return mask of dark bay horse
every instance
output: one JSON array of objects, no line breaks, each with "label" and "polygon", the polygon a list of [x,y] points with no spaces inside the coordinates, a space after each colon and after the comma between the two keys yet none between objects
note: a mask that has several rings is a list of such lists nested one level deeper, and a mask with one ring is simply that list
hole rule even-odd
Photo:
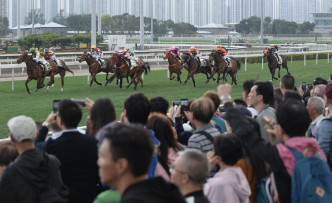
[{"label": "dark bay horse", "polygon": [[181,84],[181,79],[180,77],[181,73],[181,69],[184,67],[181,65],[181,61],[174,57],[170,50],[168,50],[165,52],[165,56],[163,58],[164,60],[168,59],[168,63],[169,77],[170,80],[172,80],[175,78],[171,75],[174,73],[178,74],[177,75],[177,82],[178,80]]},{"label": "dark bay horse", "polygon": [[205,74],[208,80],[211,75],[211,67],[209,61],[205,59],[204,60],[201,65],[201,67],[199,67],[199,63],[188,53],[184,53],[181,57],[183,64],[187,64],[185,65],[185,69],[188,71],[188,75],[187,78],[183,84],[185,85],[189,79],[190,77],[192,80],[195,88],[195,85],[194,74],[201,73]]},{"label": "dark bay horse", "polygon": [[93,81],[99,85],[103,85],[96,80],[96,75],[101,72],[105,72],[106,74],[106,82],[108,79],[108,74],[109,72],[113,73],[114,72],[113,65],[111,65],[111,63],[110,59],[104,59],[106,64],[106,68],[102,68],[97,60],[92,57],[89,53],[85,52],[84,52],[79,59],[79,62],[86,61],[89,67],[89,71],[91,75],[90,88],[92,85]]},{"label": "dark bay horse", "polygon": [[134,84],[134,88],[136,91],[136,88],[139,82],[141,82],[141,87],[143,87],[143,83],[142,74],[145,73],[147,75],[150,70],[150,66],[149,63],[145,62],[140,58],[139,57],[136,61],[136,63],[137,65],[132,68],[129,72],[129,76],[131,77],[131,81],[128,85],[127,87],[128,89],[133,82]]},{"label": "dark bay horse", "polygon": [[[44,81],[45,77],[49,76],[50,77],[50,81],[46,84],[46,89],[48,93],[49,90],[49,86],[53,84],[54,82],[54,77],[58,72],[61,76],[61,80],[62,84],[61,92],[63,90],[64,78],[64,77],[66,70],[64,69],[59,69],[55,62],[51,60],[47,60],[51,67],[51,69],[44,71],[43,67],[35,62],[32,58],[32,57],[28,55],[28,52],[23,52],[17,60],[18,65],[19,64],[23,62],[27,63],[26,64],[28,77],[25,83],[26,88],[28,93],[31,94],[31,93],[28,87],[28,83],[32,80],[37,80],[37,88],[33,91],[37,92],[36,91],[41,88],[44,87]],[[72,72],[69,68],[68,71]]]},{"label": "dark bay horse", "polygon": [[122,88],[122,82],[123,78],[127,78],[128,80],[129,72],[129,66],[125,59],[117,54],[113,54],[110,59],[112,68],[114,65],[115,67],[114,74],[112,75],[110,79],[108,79],[104,86],[105,86],[109,83],[110,83],[116,78],[120,80],[120,88]]},{"label": "dark bay horse", "polygon": [[212,73],[210,77],[206,83],[208,83],[211,78],[213,78],[214,74],[217,73],[218,73],[218,77],[217,81],[218,85],[220,80],[220,75],[223,74],[222,80],[223,78],[223,83],[225,83],[225,74],[227,73],[231,76],[232,80],[232,84],[234,83],[237,85],[236,75],[241,66],[240,62],[232,57],[229,57],[230,62],[232,66],[233,67],[228,67],[226,62],[219,54],[214,51],[210,54],[209,59],[210,63],[213,63],[213,68]]},{"label": "dark bay horse", "polygon": [[[268,66],[272,76],[272,82],[274,78],[275,79],[278,80],[279,77],[280,79],[280,67],[282,65],[282,67],[286,69],[288,75],[289,74],[290,76],[289,70],[288,72],[287,60],[285,56],[281,55],[278,56],[280,56],[282,60],[282,64],[281,65],[278,62],[277,58],[272,54],[270,49],[267,49],[263,52],[264,54],[263,58],[264,57],[266,56],[268,60]],[[279,69],[278,76],[278,78],[277,79],[274,75],[277,68]]]}]

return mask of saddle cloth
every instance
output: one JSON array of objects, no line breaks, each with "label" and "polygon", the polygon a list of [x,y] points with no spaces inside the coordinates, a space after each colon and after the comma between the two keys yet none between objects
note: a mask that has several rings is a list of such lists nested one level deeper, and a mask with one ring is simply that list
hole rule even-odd
[{"label": "saddle cloth", "polygon": [[277,59],[277,56],[275,56],[278,61],[278,65],[279,63],[281,65],[283,61],[281,57],[280,56],[279,54]]},{"label": "saddle cloth", "polygon": [[44,71],[48,71],[48,70],[52,69],[52,68],[49,63],[45,60],[43,63],[44,67]]}]

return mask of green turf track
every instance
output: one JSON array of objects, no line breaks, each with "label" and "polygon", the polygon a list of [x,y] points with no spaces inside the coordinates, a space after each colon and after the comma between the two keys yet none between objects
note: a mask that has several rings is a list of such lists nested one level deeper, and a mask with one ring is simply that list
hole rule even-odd
[{"label": "green turf track", "polygon": [[[36,93],[32,91],[36,85],[36,81],[30,82],[29,86],[32,93],[30,96],[26,91],[24,81],[15,81],[15,91],[11,91],[11,82],[0,82],[0,102],[1,106],[0,121],[0,138],[4,138],[8,137],[7,122],[11,117],[23,114],[31,117],[38,121],[44,121],[52,109],[52,103],[53,99],[75,98],[81,99],[87,97],[95,100],[102,97],[109,97],[113,102],[116,109],[118,119],[123,108],[123,102],[128,95],[135,92],[144,92],[150,98],[160,95],[166,98],[170,102],[184,98],[195,98],[200,97],[206,90],[215,90],[217,87],[217,83],[211,80],[206,86],[205,82],[206,80],[205,75],[201,74],[195,75],[196,83],[196,88],[194,88],[191,80],[184,86],[175,81],[170,81],[167,77],[167,70],[153,70],[147,75],[145,75],[143,88],[139,87],[136,91],[131,86],[129,89],[125,88],[121,89],[113,82],[106,87],[94,84],[91,88],[87,85],[87,76],[65,77],[65,88],[64,92],[60,92],[60,78],[57,77],[55,81],[55,87],[51,87],[49,93],[46,93],[45,89],[41,89]],[[315,60],[307,61],[307,65],[303,67],[303,61],[293,62],[293,66],[288,69],[295,78],[297,87],[305,80],[308,84],[312,83],[315,77],[322,77],[327,79],[332,72],[331,64],[327,64],[327,60],[319,60],[319,64],[315,66]],[[232,98],[241,98],[243,82],[248,79],[271,80],[271,75],[265,62],[263,72],[261,69],[261,64],[249,64],[245,73],[243,63],[238,75],[238,85],[233,87]],[[83,117],[80,126],[85,125],[85,119],[89,112],[84,108]],[[105,82],[105,75],[98,75],[97,80],[103,83]],[[182,76],[182,82],[186,78],[187,73],[184,69]],[[279,80],[273,82],[277,88],[279,85]],[[287,73],[282,69],[281,76]],[[49,78],[44,81],[48,82]]]}]

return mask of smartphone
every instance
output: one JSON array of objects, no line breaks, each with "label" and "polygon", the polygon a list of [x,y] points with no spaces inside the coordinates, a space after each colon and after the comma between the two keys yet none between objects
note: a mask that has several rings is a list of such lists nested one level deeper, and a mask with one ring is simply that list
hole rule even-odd
[{"label": "smartphone", "polygon": [[181,107],[181,113],[185,112],[183,111],[188,111],[189,110],[188,105],[188,99],[181,99],[180,103]]},{"label": "smartphone", "polygon": [[59,104],[61,101],[62,100],[56,99],[54,100],[53,101],[53,112],[56,113],[58,112]]},{"label": "smartphone", "polygon": [[179,101],[174,101],[172,102],[173,106],[178,106],[182,103]]},{"label": "smartphone", "polygon": [[86,105],[86,100],[84,99],[72,99],[72,101],[73,101],[82,107],[85,107]]},{"label": "smartphone", "polygon": [[264,121],[265,125],[267,125],[269,128],[273,129],[274,128],[274,124],[273,123],[267,116],[263,116]]},{"label": "smartphone", "polygon": [[302,80],[301,87],[304,92],[306,91],[306,82],[303,82]]}]

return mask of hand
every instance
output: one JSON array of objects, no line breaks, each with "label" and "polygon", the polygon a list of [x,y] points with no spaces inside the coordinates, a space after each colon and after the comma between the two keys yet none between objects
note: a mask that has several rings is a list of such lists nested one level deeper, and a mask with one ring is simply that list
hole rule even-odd
[{"label": "hand", "polygon": [[218,156],[216,156],[214,152],[207,152],[206,156],[208,160],[209,166],[209,168],[210,170],[214,168],[218,161]]},{"label": "hand", "polygon": [[218,88],[218,94],[219,96],[226,95],[231,95],[232,91],[232,86],[229,84],[221,84],[223,85],[219,85]]},{"label": "hand", "polygon": [[86,98],[86,104],[85,108],[89,110],[91,110],[92,106],[94,105],[94,101],[87,97]]},{"label": "hand", "polygon": [[173,119],[174,110],[174,106],[171,106],[168,111],[168,117],[172,119]]},{"label": "hand", "polygon": [[297,88],[298,90],[298,92],[302,98],[304,94],[304,93],[301,87],[301,86]]},{"label": "hand", "polygon": [[175,117],[181,117],[181,105],[178,105],[175,115]]},{"label": "hand", "polygon": [[56,123],[56,118],[57,114],[53,112],[51,112],[46,119],[45,122],[49,124],[53,124]]},{"label": "hand", "polygon": [[187,120],[189,120],[192,124],[193,122],[192,123],[193,117],[192,112],[188,111],[184,111],[184,115],[186,116]]}]

